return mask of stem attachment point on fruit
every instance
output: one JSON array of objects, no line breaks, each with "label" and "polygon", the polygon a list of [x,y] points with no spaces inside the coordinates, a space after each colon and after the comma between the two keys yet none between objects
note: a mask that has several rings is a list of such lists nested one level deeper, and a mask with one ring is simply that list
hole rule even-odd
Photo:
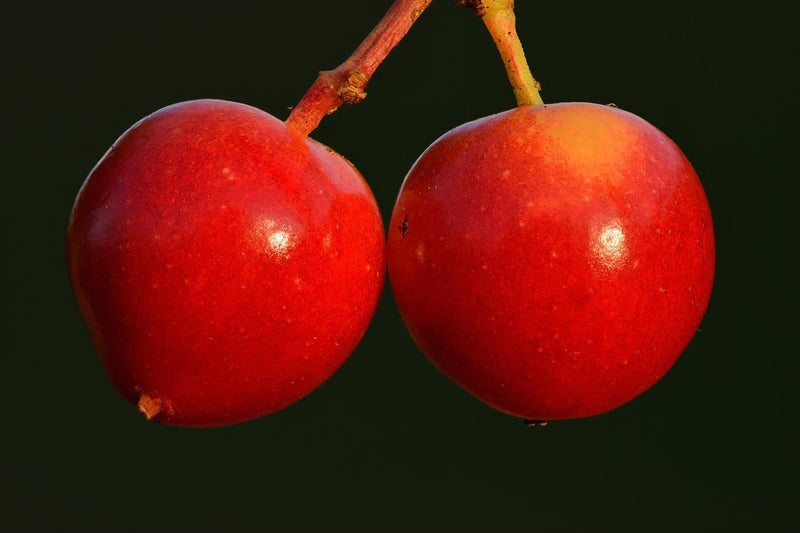
[{"label": "stem attachment point on fruit", "polygon": [[141,394],[138,403],[138,410],[145,416],[147,420],[151,420],[162,411],[163,404],[163,400],[159,398],[153,398],[145,394]]},{"label": "stem attachment point on fruit", "polygon": [[543,420],[528,419],[524,420],[524,422],[527,427],[542,427],[547,425],[549,421]]}]

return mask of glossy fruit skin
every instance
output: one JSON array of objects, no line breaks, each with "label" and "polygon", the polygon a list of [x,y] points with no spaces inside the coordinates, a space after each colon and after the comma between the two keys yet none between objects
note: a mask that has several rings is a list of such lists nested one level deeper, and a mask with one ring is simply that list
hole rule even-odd
[{"label": "glossy fruit skin", "polygon": [[379,299],[385,272],[385,242],[383,225],[375,199],[358,171],[345,159],[323,145],[288,129],[282,121],[248,105],[216,100],[196,100],[168,106],[140,121],[119,138],[89,175],[76,200],[68,228],[67,251],[71,283],[94,344],[114,385],[123,397],[162,423],[187,426],[219,426],[241,422],[280,410],[316,389],[340,367],[365,333]]},{"label": "glossy fruit skin", "polygon": [[390,282],[404,322],[420,348],[441,371],[472,394],[500,411],[531,420],[552,420],[592,416],[614,409],[648,389],[666,373],[693,337],[706,310],[713,282],[715,253],[711,215],[703,188],[688,160],[668,137],[638,116],[612,107],[579,102],[519,108],[471,122],[446,133],[424,152],[405,179],[391,218],[387,251]]}]

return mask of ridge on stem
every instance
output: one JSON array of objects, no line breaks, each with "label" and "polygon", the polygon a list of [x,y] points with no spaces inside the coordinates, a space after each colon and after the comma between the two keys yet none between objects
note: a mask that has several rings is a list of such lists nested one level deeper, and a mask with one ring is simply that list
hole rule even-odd
[{"label": "ridge on stem", "polygon": [[366,97],[365,87],[377,68],[395,46],[399,43],[422,13],[430,4],[432,0],[396,0],[378,24],[349,58],[335,69],[321,72],[316,80],[292,111],[286,121],[286,125],[306,136],[317,127],[324,116],[333,112],[344,103],[352,104],[360,101]]}]

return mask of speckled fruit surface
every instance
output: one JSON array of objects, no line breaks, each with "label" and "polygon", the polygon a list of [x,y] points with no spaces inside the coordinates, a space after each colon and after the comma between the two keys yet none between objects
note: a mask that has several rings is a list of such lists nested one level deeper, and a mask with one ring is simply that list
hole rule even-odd
[{"label": "speckled fruit surface", "polygon": [[360,341],[375,310],[384,279],[385,243],[383,226],[375,199],[360,174],[349,162],[325,146],[287,129],[282,121],[247,105],[215,100],[197,100],[165,107],[134,125],[114,145],[92,171],[76,199],[68,229],[67,250],[70,276],[75,294],[95,346],[116,389],[147,416],[164,423],[193,426],[231,425],[279,410],[313,391],[336,371]]},{"label": "speckled fruit surface", "polygon": [[578,102],[519,108],[468,123],[445,134],[420,157],[405,180],[392,215],[388,243],[389,276],[400,312],[417,345],[442,372],[480,399],[503,412],[529,419],[548,420],[591,416],[611,410],[644,392],[667,372],[695,334],[709,300],[713,280],[715,253],[712,222],[705,193],[690,163],[670,139],[640,117],[612,107]]}]

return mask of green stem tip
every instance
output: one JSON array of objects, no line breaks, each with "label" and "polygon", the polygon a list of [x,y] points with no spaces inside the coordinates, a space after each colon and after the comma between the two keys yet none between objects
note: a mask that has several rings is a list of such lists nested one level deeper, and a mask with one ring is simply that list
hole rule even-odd
[{"label": "green stem tip", "polygon": [[518,105],[542,105],[543,101],[539,93],[541,86],[533,77],[527,62],[523,48],[516,31],[516,20],[513,0],[479,0],[461,3],[474,9],[476,14],[480,16],[493,39],[502,59]]}]

